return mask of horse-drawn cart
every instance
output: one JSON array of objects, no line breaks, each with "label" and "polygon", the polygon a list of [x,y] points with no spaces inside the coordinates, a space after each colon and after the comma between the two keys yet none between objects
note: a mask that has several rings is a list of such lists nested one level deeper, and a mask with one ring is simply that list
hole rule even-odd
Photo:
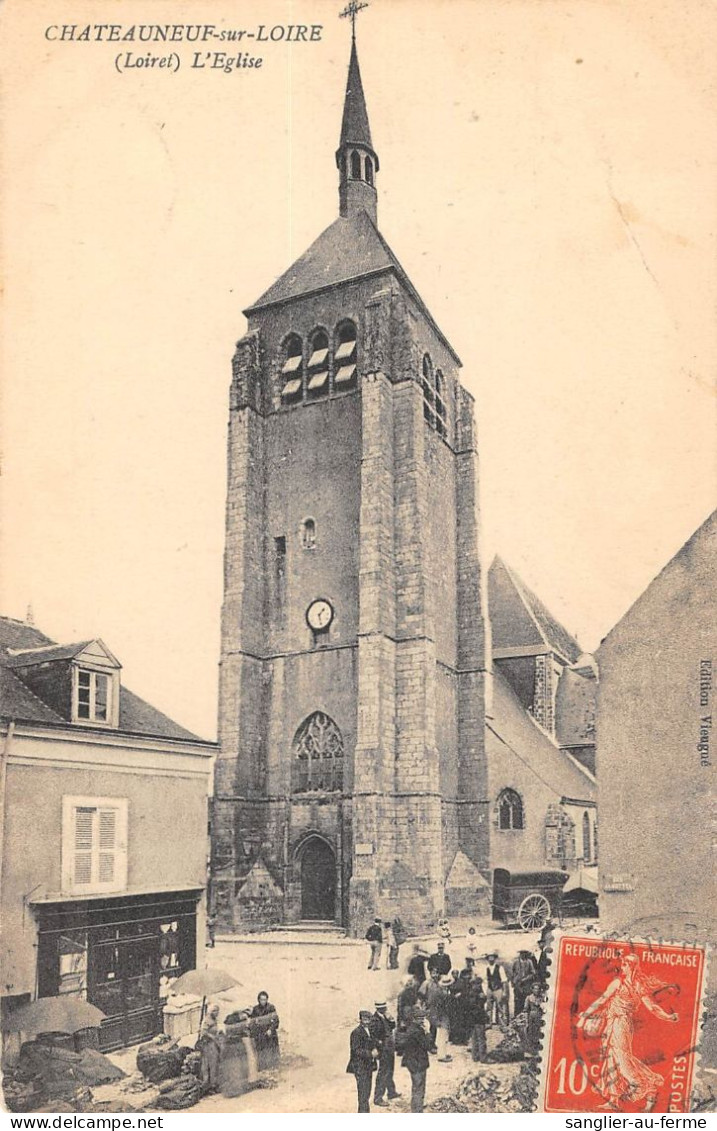
[{"label": "horse-drawn cart", "polygon": [[493,919],[502,921],[506,926],[518,925],[524,930],[540,930],[548,920],[560,917],[562,890],[569,873],[553,869],[528,872],[511,872],[506,869],[496,868],[493,874]]}]

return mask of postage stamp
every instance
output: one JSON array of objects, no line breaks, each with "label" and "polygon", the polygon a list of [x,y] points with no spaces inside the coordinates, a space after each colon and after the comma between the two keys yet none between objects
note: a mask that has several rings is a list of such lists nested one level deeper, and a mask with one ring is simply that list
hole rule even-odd
[{"label": "postage stamp", "polygon": [[703,946],[563,934],[553,941],[549,994],[545,1018],[541,1072],[540,1109],[549,1112],[687,1112],[696,1070],[707,952]]}]

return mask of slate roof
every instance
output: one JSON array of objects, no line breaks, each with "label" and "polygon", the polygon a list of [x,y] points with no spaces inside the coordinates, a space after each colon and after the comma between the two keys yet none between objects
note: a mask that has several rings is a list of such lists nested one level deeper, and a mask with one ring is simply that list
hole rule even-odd
[{"label": "slate roof", "polygon": [[29,647],[24,646],[15,654],[9,650],[3,661],[8,667],[17,668],[33,665],[37,663],[73,658],[82,652],[93,641],[87,640],[82,642],[64,645],[53,644]]},{"label": "slate roof", "polygon": [[258,310],[357,279],[390,272],[396,276],[420,308],[431,325],[458,365],[460,360],[440,329],[397,258],[366,212],[362,210],[352,217],[338,217],[310,246],[244,313],[247,317]]},{"label": "slate roof", "polygon": [[[26,723],[54,724],[81,730],[82,724],[70,723],[22,682],[19,661],[25,666],[33,659],[35,663],[70,659],[81,652],[91,641],[68,645],[58,645],[33,627],[11,618],[0,617],[0,717]],[[139,735],[146,735],[178,740],[205,741],[178,724],[122,685],[120,691],[119,731]],[[34,653],[28,652],[20,657],[9,655],[9,649],[41,649]]]},{"label": "slate roof", "polygon": [[355,39],[352,44],[344,106],[340,139],[340,146],[353,143],[360,144],[372,149],[371,135],[356,48]]},{"label": "slate roof", "polygon": [[569,663],[575,663],[583,653],[577,641],[553,616],[544,604],[500,557],[496,556],[489,570],[488,587],[488,602],[493,641],[494,654],[506,649],[542,647],[561,656]]}]

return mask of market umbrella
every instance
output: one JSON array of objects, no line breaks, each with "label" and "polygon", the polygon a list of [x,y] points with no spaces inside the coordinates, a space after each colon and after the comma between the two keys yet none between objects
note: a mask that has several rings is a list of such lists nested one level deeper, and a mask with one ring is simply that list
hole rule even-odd
[{"label": "market umbrella", "polygon": [[2,1019],[2,1030],[8,1032],[22,1032],[33,1033],[54,1032],[73,1033],[82,1029],[98,1026],[106,1015],[97,1007],[79,997],[71,995],[61,995],[40,998],[15,1010]]},{"label": "market umbrella", "polygon": [[200,1017],[200,1028],[204,1018],[207,997],[215,995],[239,985],[238,981],[234,977],[223,970],[216,968],[208,968],[201,970],[192,970],[182,975],[172,983],[172,994],[191,994],[202,997],[202,1007]]}]

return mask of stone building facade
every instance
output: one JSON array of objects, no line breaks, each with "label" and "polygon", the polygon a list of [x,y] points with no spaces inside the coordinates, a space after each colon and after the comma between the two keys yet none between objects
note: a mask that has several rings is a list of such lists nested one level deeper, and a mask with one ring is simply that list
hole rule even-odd
[{"label": "stone building facade", "polygon": [[478,467],[474,402],[459,378],[460,361],[376,226],[378,157],[373,148],[354,41],[352,47],[339,149],[339,216],[289,269],[246,311],[249,332],[237,343],[231,388],[220,700],[220,742],[213,813],[213,909],[220,931],[302,920],[325,920],[361,933],[375,914],[400,915],[409,927],[432,922],[451,903],[446,891],[478,898],[490,876],[491,800],[485,746],[491,658],[478,540]]}]

